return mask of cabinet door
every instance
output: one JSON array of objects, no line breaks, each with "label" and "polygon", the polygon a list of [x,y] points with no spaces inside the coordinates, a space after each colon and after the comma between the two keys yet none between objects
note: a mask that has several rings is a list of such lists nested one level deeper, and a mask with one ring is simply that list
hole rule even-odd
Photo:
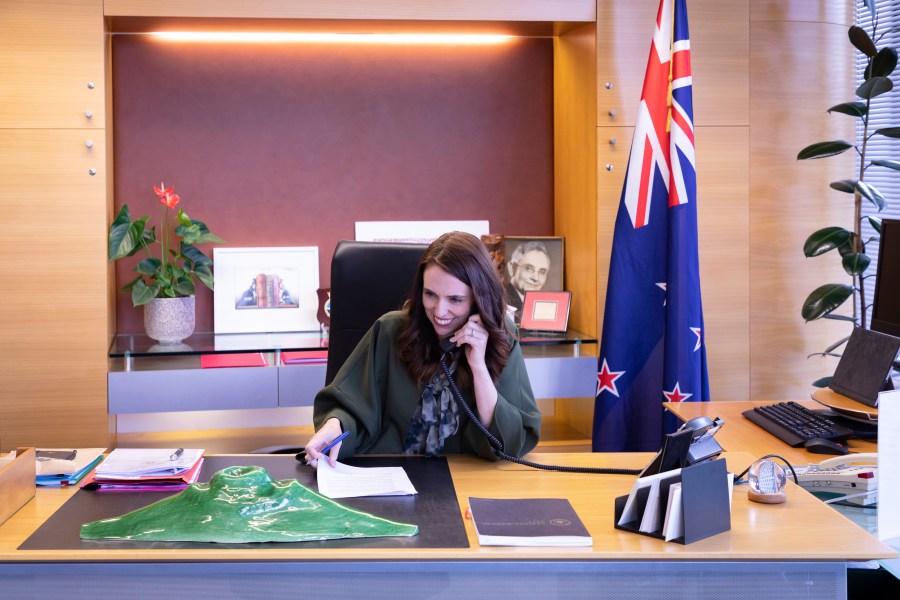
[{"label": "cabinet door", "polygon": [[103,0],[69,0],[65,2],[45,0],[4,0],[0,5],[0,128],[73,127],[103,129],[105,120]]},{"label": "cabinet door", "polygon": [[85,130],[0,129],[0,181],[4,181],[0,202],[0,272],[3,300],[0,304],[0,437],[4,450],[21,446],[106,446],[108,430],[106,399],[108,285],[107,280],[106,235],[105,147],[102,131],[91,149],[85,148]]}]

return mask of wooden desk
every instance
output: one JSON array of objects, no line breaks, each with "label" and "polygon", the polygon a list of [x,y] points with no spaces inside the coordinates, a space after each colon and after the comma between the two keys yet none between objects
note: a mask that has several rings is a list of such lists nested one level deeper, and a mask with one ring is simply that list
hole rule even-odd
[{"label": "wooden desk", "polygon": [[[772,404],[778,401],[717,401],[706,402],[663,403],[663,406],[683,421],[687,421],[698,416],[706,416],[710,418],[721,417],[725,422],[724,426],[717,432],[715,437],[726,451],[735,451],[744,452],[753,456],[753,460],[767,454],[778,454],[794,465],[802,465],[820,462],[833,456],[812,453],[803,448],[793,448],[749,420],[742,416],[742,412],[757,406]],[[852,438],[847,444],[851,452],[864,453],[873,453],[877,451],[877,443]],[[811,399],[797,402],[811,409],[823,409],[823,405]]]},{"label": "wooden desk", "polygon": [[[634,476],[579,474],[540,471],[509,463],[490,463],[473,457],[452,456],[449,463],[462,515],[470,495],[493,497],[568,497],[594,538],[593,548],[479,547],[470,520],[464,520],[470,548],[454,549],[361,548],[322,549],[264,547],[155,550],[152,543],[136,550],[22,551],[16,548],[75,492],[67,489],[38,489],[36,497],[0,527],[0,587],[3,597],[60,597],[120,598],[125,588],[135,597],[164,597],[168,592],[179,597],[254,598],[297,597],[300,589],[315,590],[315,598],[401,598],[594,597],[601,586],[610,597],[624,597],[642,587],[649,596],[673,598],[746,598],[746,586],[766,590],[767,598],[788,597],[802,589],[814,597],[841,597],[846,592],[845,561],[861,561],[896,556],[891,549],[795,485],[788,484],[789,502],[775,506],[748,502],[744,486],[734,488],[732,530],[685,546],[614,529],[613,504],[615,497],[629,493]],[[534,454],[528,457],[539,462],[568,465],[639,468],[650,462],[649,454]],[[733,453],[726,456],[731,470],[748,465],[753,456]]]}]

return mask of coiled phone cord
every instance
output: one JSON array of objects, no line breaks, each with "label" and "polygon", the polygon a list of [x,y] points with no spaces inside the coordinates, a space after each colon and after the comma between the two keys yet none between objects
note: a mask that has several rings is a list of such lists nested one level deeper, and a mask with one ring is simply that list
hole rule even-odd
[{"label": "coiled phone cord", "polygon": [[493,435],[474,413],[471,408],[465,401],[451,373],[444,360],[447,353],[443,352],[440,358],[439,363],[459,404],[461,404],[469,419],[473,421],[490,443],[492,450],[497,457],[510,462],[537,469],[561,472],[629,475],[638,475],[643,471],[640,469],[609,468],[591,467],[581,467],[557,465],[547,465],[533,462],[506,454],[503,450],[503,443]]}]

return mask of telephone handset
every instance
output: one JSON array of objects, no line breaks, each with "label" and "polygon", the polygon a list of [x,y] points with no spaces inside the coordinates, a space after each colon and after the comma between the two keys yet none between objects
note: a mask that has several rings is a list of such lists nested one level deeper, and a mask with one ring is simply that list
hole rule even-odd
[{"label": "telephone handset", "polygon": [[870,506],[877,503],[877,453],[860,453],[834,457],[815,464],[795,468],[800,486],[813,493],[820,493],[839,496],[847,496],[846,502],[861,506]]},{"label": "telephone handset", "polygon": [[606,468],[576,467],[539,464],[506,454],[504,451],[502,442],[495,437],[475,414],[462,395],[445,361],[445,357],[458,351],[461,347],[447,338],[438,340],[439,346],[442,350],[442,354],[439,360],[440,366],[446,377],[459,406],[461,406],[469,418],[478,428],[486,438],[490,444],[493,452],[498,458],[533,468],[564,472],[637,475],[641,471],[634,469]]},{"label": "telephone handset", "polygon": [[820,469],[830,469],[842,465],[846,465],[861,464],[875,466],[877,465],[877,453],[859,453],[857,454],[849,454],[844,456],[840,456],[824,460],[814,465],[810,465],[810,467],[817,467]]}]

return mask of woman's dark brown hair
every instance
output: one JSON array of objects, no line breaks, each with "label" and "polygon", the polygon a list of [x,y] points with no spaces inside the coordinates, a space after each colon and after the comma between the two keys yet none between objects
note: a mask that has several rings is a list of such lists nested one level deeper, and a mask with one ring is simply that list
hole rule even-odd
[{"label": "woman's dark brown hair", "polygon": [[[506,310],[506,300],[504,287],[484,245],[476,236],[462,232],[451,232],[438,237],[426,250],[419,264],[410,296],[406,303],[406,322],[398,340],[400,360],[406,365],[413,379],[420,383],[429,381],[439,368],[438,362],[441,355],[437,336],[423,306],[424,270],[434,264],[472,289],[474,311],[480,315],[481,323],[489,335],[485,353],[485,362],[492,379],[496,381],[507,362],[510,346],[505,318]],[[471,384],[471,373],[462,352],[456,374],[460,386]]]}]

